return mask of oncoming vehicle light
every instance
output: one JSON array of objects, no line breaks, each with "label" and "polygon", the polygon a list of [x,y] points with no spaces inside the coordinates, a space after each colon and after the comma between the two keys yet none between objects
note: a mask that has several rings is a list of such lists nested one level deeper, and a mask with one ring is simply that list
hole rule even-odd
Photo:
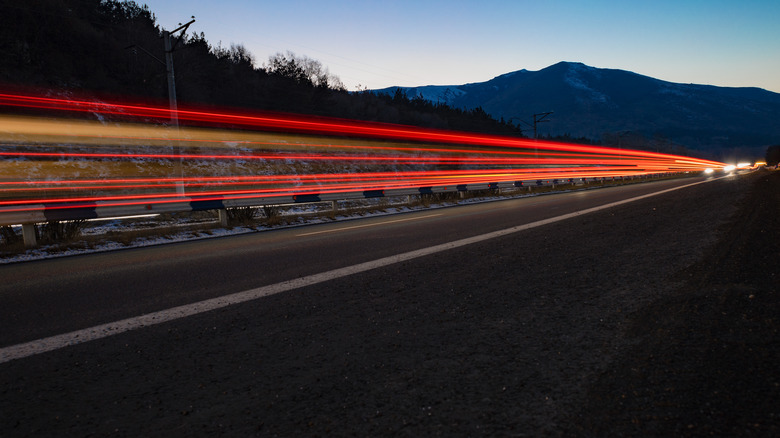
[{"label": "oncoming vehicle light", "polygon": [[726,165],[728,166],[724,166],[723,169],[724,172],[731,172],[735,170],[736,168],[736,166],[734,165]]},{"label": "oncoming vehicle light", "polygon": [[706,168],[704,171],[705,174],[709,174],[708,175],[713,173],[714,171],[714,169],[710,168]]}]

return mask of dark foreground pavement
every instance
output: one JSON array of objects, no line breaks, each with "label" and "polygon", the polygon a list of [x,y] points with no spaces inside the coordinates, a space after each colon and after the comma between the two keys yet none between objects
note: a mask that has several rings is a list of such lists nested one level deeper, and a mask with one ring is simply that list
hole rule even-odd
[{"label": "dark foreground pavement", "polygon": [[752,185],[730,222],[722,227],[719,240],[698,263],[676,274],[685,281],[675,292],[656,301],[632,315],[626,337],[637,345],[621,352],[613,363],[590,385],[580,431],[594,436],[617,435],[696,436],[780,436],[780,282],[780,171],[751,178]]},{"label": "dark foreground pavement", "polygon": [[0,436],[502,436],[717,435],[776,436],[780,431],[780,396],[777,257],[780,252],[780,173],[760,172],[750,176],[720,180],[527,231],[169,323],[18,360],[0,365]]}]

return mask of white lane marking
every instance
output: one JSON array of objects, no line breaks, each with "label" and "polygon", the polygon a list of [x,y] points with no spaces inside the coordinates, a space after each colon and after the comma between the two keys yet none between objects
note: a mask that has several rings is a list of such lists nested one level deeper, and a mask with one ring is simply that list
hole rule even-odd
[{"label": "white lane marking", "polygon": [[387,257],[359,264],[228,295],[168,309],[68,333],[10,346],[0,349],[0,363],[23,358],[106,337],[191,316],[272,295],[308,286],[433,254],[565,220],[654,196],[717,180],[713,179],[689,184],[631,198],[510,228]]},{"label": "white lane marking", "polygon": [[439,213],[437,214],[432,214],[428,215],[409,218],[386,221],[375,223],[352,226],[346,227],[342,227],[330,230],[317,231],[313,232],[298,234],[296,235],[297,237],[314,235],[319,234],[337,232],[353,229],[369,227],[388,224],[393,223],[410,221],[414,220],[418,220],[431,217],[440,216],[443,214]]}]

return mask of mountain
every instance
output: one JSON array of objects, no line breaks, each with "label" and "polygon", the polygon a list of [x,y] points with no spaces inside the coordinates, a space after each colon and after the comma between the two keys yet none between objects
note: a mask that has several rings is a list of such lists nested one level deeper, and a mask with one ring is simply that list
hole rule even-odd
[{"label": "mountain", "polygon": [[533,135],[533,114],[553,111],[538,127],[539,136],[567,135],[599,140],[605,143],[643,139],[646,148],[660,143],[673,144],[722,156],[735,151],[763,156],[768,145],[780,143],[780,94],[757,88],[732,88],[690,84],[671,83],[623,70],[594,68],[581,63],[561,62],[538,71],[521,70],[499,76],[487,82],[448,86],[392,87],[373,92],[393,94],[400,88],[411,98],[418,96],[456,108],[469,109],[480,107],[495,118],[527,122],[523,126],[528,135]]}]

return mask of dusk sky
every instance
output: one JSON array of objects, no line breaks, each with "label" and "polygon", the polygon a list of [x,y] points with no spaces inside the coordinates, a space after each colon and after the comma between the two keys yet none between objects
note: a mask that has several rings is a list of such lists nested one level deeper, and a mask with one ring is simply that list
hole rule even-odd
[{"label": "dusk sky", "polygon": [[371,89],[391,86],[452,85],[486,81],[498,75],[521,69],[538,70],[561,61],[581,62],[594,67],[628,70],[667,81],[739,87],[759,87],[780,93],[780,0],[658,0],[636,1],[576,0],[446,0],[335,0],[325,1],[303,0],[138,0],[138,4],[147,4],[163,28],[171,30],[195,16],[197,20],[189,31],[203,32],[211,45],[243,44],[253,55],[259,67],[274,53],[290,51],[316,59],[342,80],[350,91],[361,85]]}]

